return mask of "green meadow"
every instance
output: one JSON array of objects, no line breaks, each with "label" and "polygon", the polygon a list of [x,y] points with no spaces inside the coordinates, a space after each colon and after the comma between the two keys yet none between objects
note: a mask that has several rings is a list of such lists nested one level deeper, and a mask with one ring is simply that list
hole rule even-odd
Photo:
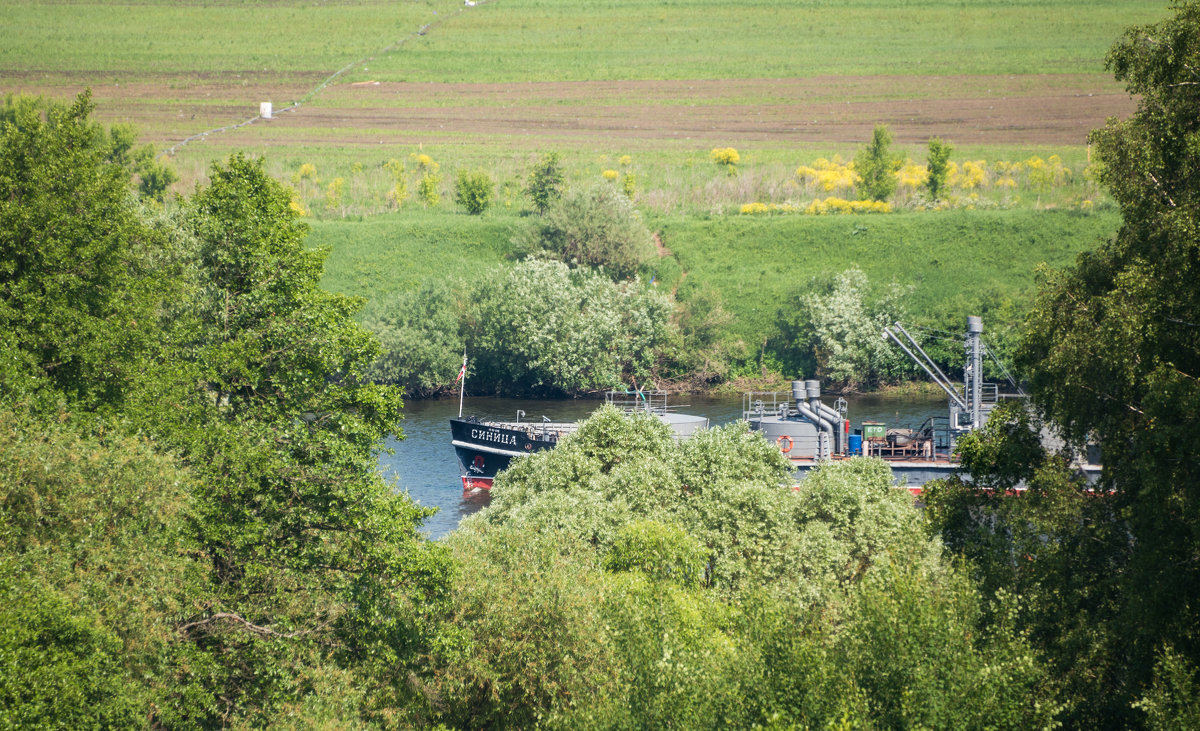
[{"label": "green meadow", "polygon": [[5,0],[0,6],[5,42],[0,49],[0,68],[61,75],[97,74],[97,82],[116,76],[128,81],[174,73],[182,79],[208,72],[255,72],[281,77],[327,73],[409,37],[425,24],[440,26],[355,70],[353,80],[469,82],[659,79],[766,78],[825,75],[1098,73],[1096,64],[1125,26],[1160,19],[1166,4],[1108,0],[913,2],[902,0],[812,0],[796,4],[718,0],[664,2],[657,0],[491,0],[461,13],[463,3],[442,1],[288,2],[40,2]]},{"label": "green meadow", "polygon": [[[862,216],[785,216],[766,218],[747,216],[682,216],[650,219],[671,254],[659,261],[652,273],[658,286],[673,290],[685,301],[696,289],[710,288],[720,293],[726,309],[734,316],[731,332],[749,344],[771,337],[783,306],[812,282],[854,266],[864,271],[875,284],[897,283],[907,288],[909,310],[925,322],[944,315],[953,320],[959,308],[998,308],[1006,304],[1023,305],[1033,293],[1035,268],[1043,263],[1057,267],[1071,263],[1080,250],[1092,248],[1113,234],[1121,222],[1114,209],[1095,212],[1011,210],[937,212]],[[453,285],[477,279],[507,260],[513,250],[512,237],[529,222],[518,216],[470,216],[447,212],[415,212],[365,217],[359,220],[314,222],[310,240],[330,249],[325,286],[372,301],[383,293],[412,289],[437,279]]]},{"label": "green meadow", "polygon": [[499,0],[481,5],[435,37],[420,40],[406,53],[380,59],[361,78],[458,82],[644,79],[776,78],[833,75],[872,75],[1097,73],[1096,64],[1125,26],[1161,18],[1160,11],[1147,18],[1150,4],[1117,0],[1004,1],[908,2],[901,0],[836,0],[790,3],[695,0],[668,3],[648,0],[587,0],[567,3],[556,0]]},{"label": "green meadow", "polygon": [[[956,145],[952,161],[984,165],[984,182],[953,188],[948,210],[921,210],[915,188],[901,189],[891,214],[863,216],[744,215],[750,203],[800,210],[816,199],[853,196],[853,191],[825,189],[797,172],[822,160],[848,161],[865,140],[700,139],[636,133],[612,137],[440,129],[407,122],[409,115],[462,108],[465,116],[541,114],[550,109],[585,118],[616,106],[664,115],[751,109],[790,101],[771,79],[820,79],[804,92],[805,104],[956,100],[986,93],[1002,78],[1013,94],[1084,87],[1110,93],[1121,88],[1104,69],[1105,53],[1126,27],[1165,18],[1167,3],[1120,0],[967,0],[956,3],[912,0],[810,0],[802,3],[720,0],[491,0],[470,8],[449,0],[340,2],[23,2],[0,0],[0,92],[29,91],[67,98],[90,85],[103,121],[133,123],[161,149],[209,128],[242,122],[256,113],[258,99],[274,99],[277,109],[299,100],[322,124],[256,124],[191,142],[171,157],[183,194],[205,181],[208,164],[238,150],[265,157],[269,173],[292,186],[313,227],[312,242],[330,248],[325,285],[375,301],[426,280],[468,278],[508,261],[512,235],[526,225],[530,204],[522,192],[529,170],[544,151],[560,151],[568,186],[629,182],[635,202],[670,252],[650,273],[685,300],[697,288],[715,288],[736,318],[730,328],[750,342],[764,337],[787,294],[814,278],[858,265],[876,281],[911,285],[910,308],[932,312],[1006,298],[1024,302],[1041,261],[1061,266],[1120,225],[1106,194],[1091,182],[1085,145],[973,141]],[[468,216],[452,202],[455,171],[479,168],[497,182],[494,206],[481,217]],[[745,79],[708,91],[683,85],[661,93],[622,87],[565,97],[555,84]],[[418,153],[438,162],[440,202],[431,208],[416,198]],[[1003,172],[1009,165],[1056,158],[1064,173],[1046,183]],[[429,84],[428,94],[371,93],[353,85],[374,83]],[[742,158],[732,176],[709,159],[711,146],[735,146]],[[909,138],[895,147],[912,165],[924,165],[925,146]],[[953,124],[928,134],[954,136]]]}]

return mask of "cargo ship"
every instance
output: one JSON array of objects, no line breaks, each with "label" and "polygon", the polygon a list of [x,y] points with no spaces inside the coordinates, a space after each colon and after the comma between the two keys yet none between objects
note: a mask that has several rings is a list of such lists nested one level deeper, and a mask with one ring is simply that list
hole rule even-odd
[{"label": "cargo ship", "polygon": [[[515,420],[495,420],[471,416],[450,418],[452,442],[461,472],[464,491],[490,490],[496,474],[507,467],[513,459],[555,447],[560,440],[578,428],[578,422],[561,422],[542,416],[540,421],[521,421],[526,416],[524,411],[517,411]],[[655,415],[669,426],[677,439],[684,439],[697,431],[708,427],[709,421],[706,417],[680,413],[667,405],[667,392],[655,390],[609,391],[605,396],[605,402],[627,413],[642,411]]]},{"label": "cargo ship", "polygon": [[[956,442],[964,435],[984,427],[993,409],[1004,400],[1027,399],[1025,393],[998,360],[997,365],[1007,378],[1006,384],[986,382],[983,377],[983,359],[986,349],[981,338],[983,327],[980,317],[968,317],[964,345],[966,357],[960,386],[948,378],[899,322],[885,329],[883,333],[915,361],[949,397],[946,416],[930,416],[918,425],[890,425],[866,420],[853,429],[845,400],[838,397],[832,407],[822,401],[819,380],[795,380],[789,392],[751,392],[743,395],[743,418],[769,441],[777,445],[801,474],[828,462],[860,456],[881,458],[889,464],[897,483],[918,495],[926,482],[951,476],[961,468]],[[1099,476],[1101,467],[1086,455],[1077,460],[1076,467],[1092,482]],[[1042,438],[1052,446],[1053,437],[1045,433]]]}]

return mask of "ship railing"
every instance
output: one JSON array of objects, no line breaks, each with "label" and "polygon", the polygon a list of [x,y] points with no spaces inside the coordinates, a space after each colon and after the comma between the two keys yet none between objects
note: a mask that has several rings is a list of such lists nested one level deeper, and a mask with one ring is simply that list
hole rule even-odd
[{"label": "ship railing", "polygon": [[662,390],[652,390],[624,391],[612,390],[605,393],[605,402],[627,413],[632,413],[640,411],[657,414],[662,414],[676,411],[680,406],[667,406],[668,391]]},{"label": "ship railing", "polygon": [[791,391],[751,391],[743,393],[742,412],[742,420],[749,421],[752,417],[772,416],[787,413],[795,413],[790,401]]}]

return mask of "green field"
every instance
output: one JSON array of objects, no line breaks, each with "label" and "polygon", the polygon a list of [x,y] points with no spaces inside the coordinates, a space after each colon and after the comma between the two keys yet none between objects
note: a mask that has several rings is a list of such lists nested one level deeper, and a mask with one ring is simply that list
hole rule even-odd
[{"label": "green field", "polygon": [[[595,184],[606,172],[635,178],[635,201],[673,254],[656,271],[661,286],[717,289],[737,319],[732,328],[748,341],[765,336],[781,300],[813,277],[858,265],[878,283],[893,279],[912,286],[911,308],[931,312],[1029,294],[1036,263],[1063,264],[1120,225],[1106,194],[1091,182],[1084,136],[1112,110],[1133,108],[1103,65],[1107,49],[1129,25],[1156,22],[1169,12],[1165,2],[832,0],[785,4],[763,0],[491,0],[469,8],[457,0],[338,2],[19,2],[0,0],[0,90],[68,97],[91,86],[100,120],[132,122],[163,149],[206,130],[245,122],[265,99],[280,108],[301,100],[299,112],[198,139],[178,149],[171,161],[182,177],[174,190],[185,194],[204,181],[208,164],[239,149],[266,158],[270,173],[292,185],[314,225],[312,241],[332,248],[326,286],[376,300],[425,280],[469,278],[503,261],[530,205],[521,192],[529,169],[544,151],[560,151],[569,186]],[[902,190],[893,203],[900,212],[872,217],[748,216],[738,212],[751,203],[795,206],[852,191],[822,189],[796,173],[821,158],[850,158],[880,120],[897,127],[897,150],[920,166],[927,137],[940,134],[955,144],[954,161],[985,164],[984,182],[952,189],[950,211],[920,212],[914,189]],[[452,202],[455,171],[483,167],[497,183],[496,206],[479,219],[462,214]],[[1054,131],[1035,116],[990,119],[1018,101],[1082,103],[1079,129]],[[415,199],[417,152],[440,163],[442,203],[430,210]],[[1063,174],[1047,184],[1019,175],[1005,188],[1005,165],[1056,155]],[[714,165],[707,154],[714,146],[734,146],[742,156],[735,176]],[[388,161],[405,164],[406,200],[387,198],[395,183]],[[1116,99],[1115,106],[1085,107],[1092,96]],[[678,121],[701,120],[683,133]],[[963,123],[972,105],[979,117]]]},{"label": "green field", "polygon": [[[697,288],[709,287],[719,292],[726,308],[735,316],[732,331],[749,344],[771,336],[785,301],[825,274],[858,266],[877,284],[896,282],[911,288],[907,301],[911,313],[923,320],[964,307],[996,306],[1007,299],[1022,305],[1032,295],[1035,268],[1042,263],[1060,267],[1072,262],[1078,253],[1113,235],[1120,219],[1112,209],[1090,214],[1066,211],[1010,211],[959,211],[864,216],[754,218],[745,216],[664,218],[651,221],[672,254],[654,266],[658,283],[686,300]],[[359,221],[315,223],[310,240],[330,249],[325,286],[370,300],[389,291],[412,289],[431,279],[454,284],[477,279],[512,252],[511,238],[527,221],[517,216],[470,217],[460,214],[428,213],[376,216]]]},{"label": "green field", "polygon": [[355,70],[353,80],[469,82],[724,78],[775,78],[824,75],[1097,73],[1096,63],[1124,27],[1162,18],[1166,4],[1121,0],[972,0],[952,3],[897,0],[818,0],[795,4],[725,0],[579,0],[491,0],[458,16],[462,2],[241,2],[36,2],[7,0],[0,4],[1,69],[73,77],[95,73],[97,84],[116,77],[128,82],[170,75],[183,80],[213,72],[260,73],[283,79],[330,72],[410,36],[423,25],[442,22],[442,27]]}]

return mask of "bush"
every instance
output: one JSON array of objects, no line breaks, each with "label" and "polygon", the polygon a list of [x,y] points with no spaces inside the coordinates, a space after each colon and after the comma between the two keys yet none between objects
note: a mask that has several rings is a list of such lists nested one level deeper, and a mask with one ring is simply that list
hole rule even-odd
[{"label": "bush", "polygon": [[949,171],[948,167],[949,157],[953,148],[938,138],[930,138],[928,145],[928,152],[927,165],[928,177],[926,185],[932,199],[937,200],[945,187]]},{"label": "bush", "polygon": [[650,231],[628,197],[611,185],[600,186],[574,191],[552,206],[542,220],[536,222],[518,243],[532,251],[544,251],[573,266],[602,267],[615,277],[624,278],[633,276],[641,266],[653,260],[657,254]]},{"label": "bush", "polygon": [[875,127],[872,141],[858,152],[855,158],[855,169],[861,180],[860,198],[878,201],[885,201],[895,192],[898,182],[894,173],[901,167],[902,159],[890,151],[892,136],[886,125],[879,124]]},{"label": "bush", "polygon": [[866,274],[855,267],[838,274],[830,284],[812,286],[794,298],[794,305],[785,309],[791,319],[782,326],[793,342],[793,351],[810,376],[819,376],[848,387],[872,386],[895,381],[913,371],[906,357],[881,336],[883,328],[903,318],[902,298],[906,290],[894,284],[880,295],[871,291]]},{"label": "bush", "polygon": [[725,168],[727,173],[732,176],[737,174],[737,165],[740,161],[740,156],[737,150],[731,147],[725,148],[715,148],[711,150],[710,157],[716,164]]},{"label": "bush", "polygon": [[421,200],[426,207],[436,207],[441,201],[440,191],[441,177],[433,172],[427,172],[422,175],[418,184],[418,194]]},{"label": "bush", "polygon": [[469,351],[475,355],[479,383],[506,393],[575,393],[612,387],[632,378],[647,380],[669,338],[671,304],[665,296],[638,281],[616,284],[599,273],[584,270],[573,272],[561,262],[528,260],[507,271],[500,270],[478,282],[471,299]]},{"label": "bush", "polygon": [[469,214],[474,215],[482,214],[491,204],[494,194],[494,184],[490,176],[484,170],[476,170],[472,171],[460,170],[457,175],[455,190],[455,201],[464,207]]},{"label": "bush", "polygon": [[380,339],[382,353],[370,371],[371,379],[377,382],[402,386],[407,395],[419,398],[432,396],[444,391],[453,383],[459,371],[463,343],[459,333],[460,312],[459,299],[449,286],[433,281],[413,291],[396,293],[373,308],[371,313],[364,318],[364,325]]},{"label": "bush", "polygon": [[564,181],[564,174],[561,168],[559,153],[551,152],[543,156],[530,172],[527,186],[525,191],[529,196],[539,214],[545,214],[548,209],[561,198]]}]

